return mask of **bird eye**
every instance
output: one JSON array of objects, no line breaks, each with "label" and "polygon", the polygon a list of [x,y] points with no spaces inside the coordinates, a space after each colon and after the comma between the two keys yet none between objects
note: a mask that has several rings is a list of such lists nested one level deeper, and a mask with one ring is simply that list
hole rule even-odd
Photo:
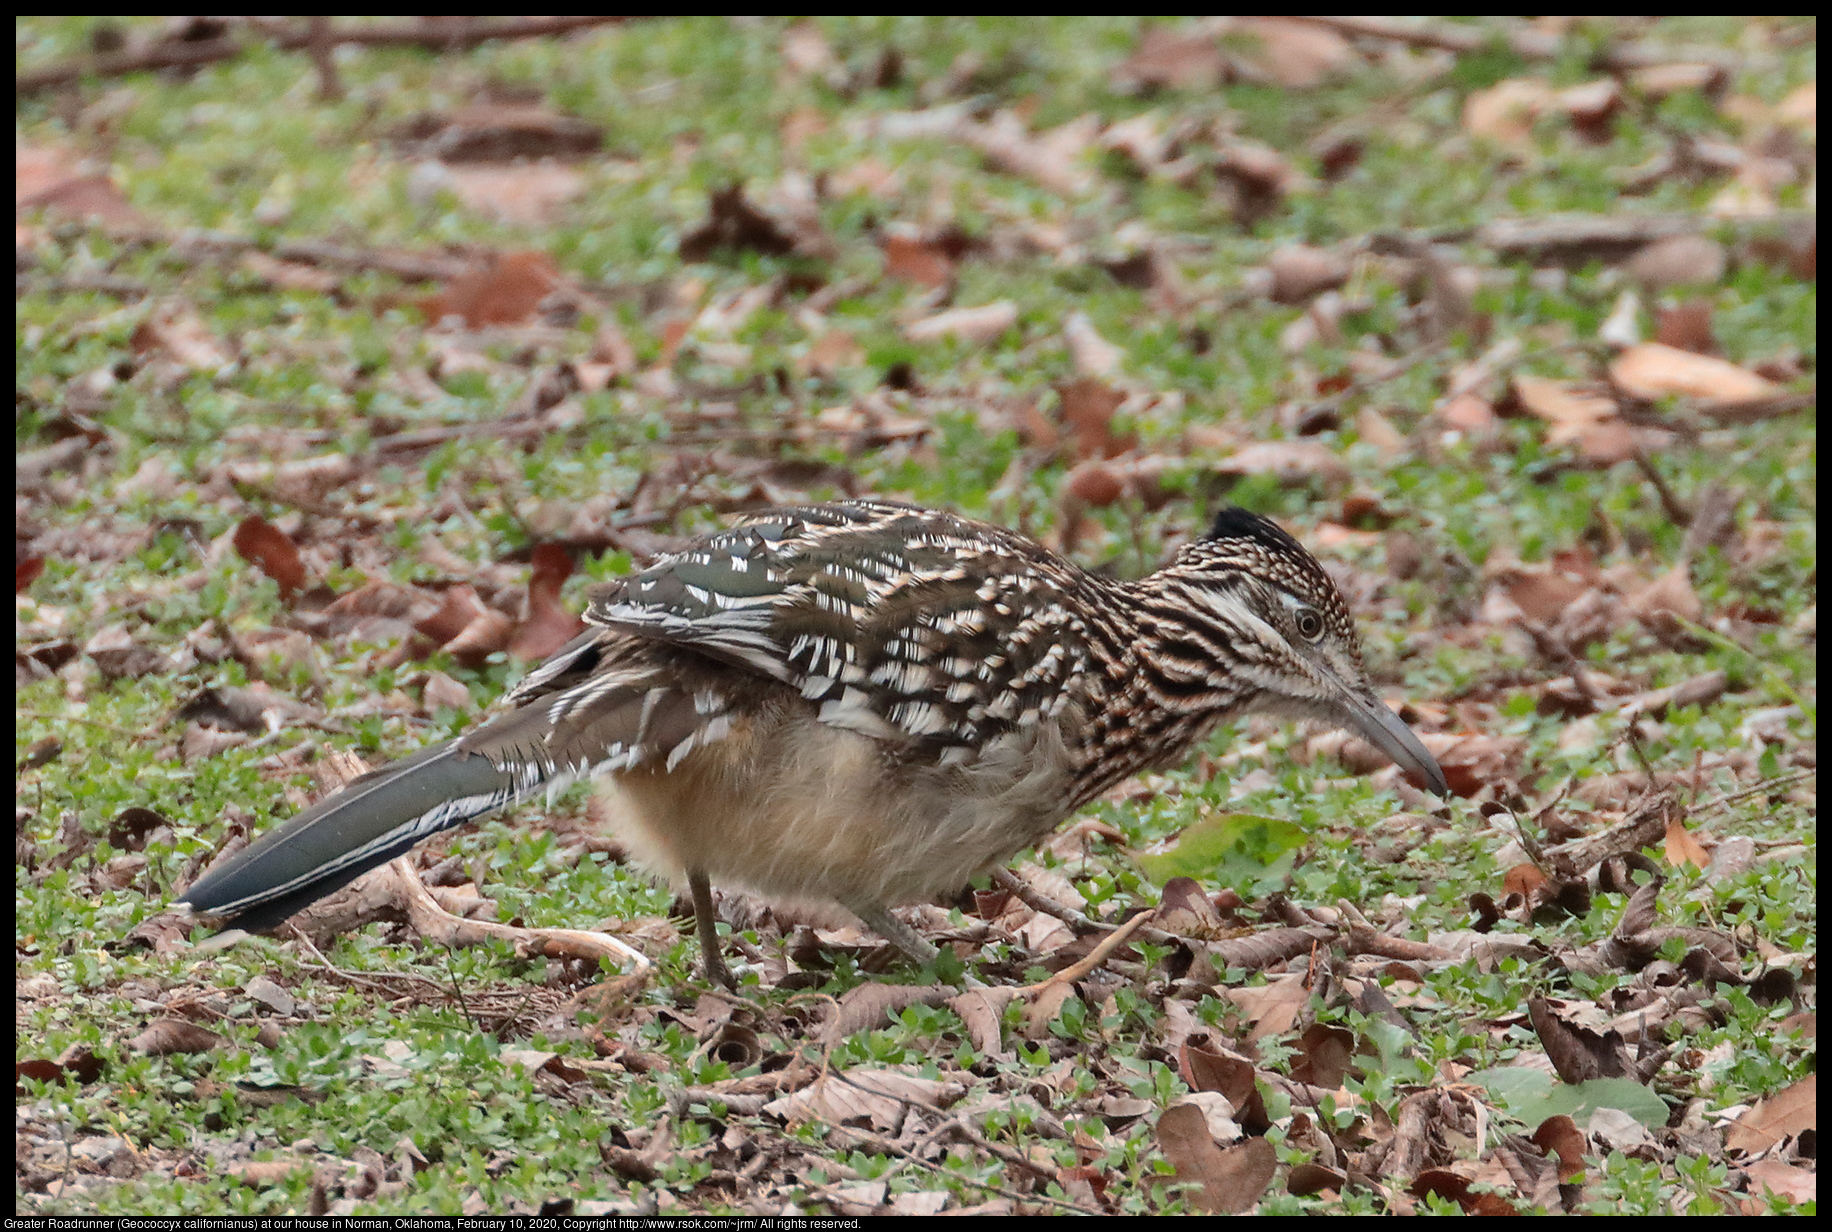
[{"label": "bird eye", "polygon": [[1315,641],[1322,635],[1324,628],[1323,618],[1314,610],[1309,608],[1301,608],[1296,613],[1295,619],[1298,631],[1306,640]]}]

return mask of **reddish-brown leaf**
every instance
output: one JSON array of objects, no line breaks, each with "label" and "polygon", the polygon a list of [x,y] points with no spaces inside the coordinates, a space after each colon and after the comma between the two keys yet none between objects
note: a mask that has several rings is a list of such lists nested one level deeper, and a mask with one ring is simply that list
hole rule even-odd
[{"label": "reddish-brown leaf", "polygon": [[283,599],[289,600],[303,588],[305,581],[305,568],[297,548],[287,535],[257,515],[250,515],[239,524],[232,538],[233,546],[241,557],[256,566],[278,583]]},{"label": "reddish-brown leaf", "polygon": [[955,276],[956,262],[942,245],[930,240],[892,234],[885,237],[882,246],[886,274],[925,286],[938,287],[948,285]]},{"label": "reddish-brown leaf", "polygon": [[556,544],[540,544],[533,550],[533,570],[529,585],[529,616],[515,631],[508,647],[510,655],[525,660],[541,660],[558,650],[584,629],[584,622],[567,610],[560,599],[562,585],[574,568],[570,552]]},{"label": "reddish-brown leaf", "polygon": [[23,555],[16,558],[16,594],[22,594],[43,572],[46,558],[36,555]]},{"label": "reddish-brown leaf", "polygon": [[1115,435],[1111,426],[1113,415],[1125,400],[1125,395],[1095,378],[1085,377],[1057,387],[1061,401],[1060,418],[1073,440],[1074,454],[1078,460],[1118,456],[1136,445],[1136,438],[1130,433]]},{"label": "reddish-brown leaf", "polygon": [[561,274],[551,255],[540,251],[498,253],[482,267],[448,281],[442,291],[422,302],[427,319],[435,323],[449,316],[459,316],[469,328],[523,323],[534,316],[543,300],[561,286]]}]

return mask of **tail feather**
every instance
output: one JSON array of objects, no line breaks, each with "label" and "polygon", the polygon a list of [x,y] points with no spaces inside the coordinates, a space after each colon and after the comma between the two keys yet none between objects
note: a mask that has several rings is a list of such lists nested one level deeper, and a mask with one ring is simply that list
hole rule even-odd
[{"label": "tail feather", "polygon": [[183,900],[196,913],[218,917],[252,932],[274,927],[299,910],[401,854],[435,833],[461,825],[534,790],[545,776],[517,774],[511,765],[498,766],[487,756],[460,750],[449,740],[351,781],[343,790],[303,812],[214,869],[188,890]]},{"label": "tail feather", "polygon": [[254,932],[267,929],[437,833],[465,823],[544,788],[553,793],[579,777],[627,770],[654,758],[675,758],[722,735],[730,727],[717,694],[683,692],[649,665],[613,672],[599,664],[595,670],[545,678],[550,693],[523,697],[524,703],[471,732],[360,777],[211,870],[181,899],[194,911]]}]

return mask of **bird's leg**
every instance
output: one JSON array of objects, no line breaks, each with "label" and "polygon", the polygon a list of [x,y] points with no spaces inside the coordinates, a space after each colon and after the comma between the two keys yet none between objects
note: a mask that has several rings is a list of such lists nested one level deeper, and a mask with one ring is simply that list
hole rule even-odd
[{"label": "bird's leg", "polygon": [[737,983],[722,957],[716,925],[716,919],[709,880],[704,871],[694,869],[688,871],[688,883],[693,902],[697,930],[702,950],[705,973],[709,978],[731,991],[737,991]]},{"label": "bird's leg", "polygon": [[872,930],[891,943],[911,959],[922,964],[931,962],[938,956],[939,950],[896,917],[881,903],[866,901],[847,901],[844,905]]}]

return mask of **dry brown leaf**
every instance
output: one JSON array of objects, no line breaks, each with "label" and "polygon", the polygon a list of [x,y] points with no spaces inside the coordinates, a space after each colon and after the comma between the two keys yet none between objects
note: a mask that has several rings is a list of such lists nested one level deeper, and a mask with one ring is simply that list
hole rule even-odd
[{"label": "dry brown leaf", "polygon": [[1242,1011],[1252,1026],[1247,1039],[1256,1040],[1285,1033],[1293,1027],[1309,1002],[1307,975],[1302,972],[1294,972],[1274,979],[1264,986],[1228,989],[1226,994]]},{"label": "dry brown leaf", "polygon": [[1175,1168],[1178,1179],[1201,1186],[1189,1192],[1191,1202],[1214,1213],[1239,1214],[1254,1206],[1272,1182],[1277,1162],[1275,1150],[1265,1138],[1249,1138],[1224,1150],[1215,1144],[1202,1108],[1186,1101],[1167,1108],[1158,1120],[1157,1135],[1160,1149]]},{"label": "dry brown leaf", "polygon": [[1548,445],[1573,445],[1585,459],[1606,465],[1633,457],[1640,446],[1635,430],[1619,417],[1616,401],[1606,395],[1584,392],[1567,382],[1523,375],[1514,378],[1513,390],[1521,407],[1550,424],[1546,439]]},{"label": "dry brown leaf", "polygon": [[1360,441],[1373,447],[1383,460],[1391,461],[1404,457],[1412,449],[1409,440],[1391,421],[1377,409],[1371,406],[1364,406],[1356,415],[1356,432]]},{"label": "dry brown leaf", "polygon": [[1536,1130],[1532,1140],[1544,1151],[1558,1156],[1558,1175],[1561,1181],[1568,1183],[1586,1170],[1584,1157],[1588,1150],[1588,1141],[1571,1117],[1561,1114],[1546,1119]]},{"label": "dry brown leaf", "polygon": [[1004,1007],[1020,993],[1016,987],[1000,986],[968,990],[950,1000],[947,1004],[961,1019],[973,1049],[982,1056],[994,1058],[1010,1055],[1002,1046],[1001,1023]]},{"label": "dry brown leaf", "polygon": [[1125,358],[1125,350],[1102,338],[1086,314],[1080,311],[1072,311],[1064,321],[1063,336],[1079,374],[1085,377],[1107,377],[1119,370]]},{"label": "dry brown leaf", "polygon": [[1105,508],[1120,500],[1125,490],[1125,483],[1117,468],[1105,460],[1094,458],[1080,463],[1071,470],[1064,483],[1064,491],[1088,508]]},{"label": "dry brown leaf", "polygon": [[1672,395],[1684,396],[1721,406],[1762,400],[1779,395],[1784,389],[1749,370],[1722,359],[1686,351],[1659,343],[1644,343],[1624,351],[1610,366],[1610,377],[1618,387],[1638,397],[1652,400]]},{"label": "dry brown leaf", "polygon": [[1215,473],[1234,476],[1271,475],[1283,484],[1294,485],[1315,481],[1331,486],[1346,484],[1351,476],[1347,465],[1322,444],[1307,440],[1258,441],[1244,446],[1215,466]]},{"label": "dry brown leaf", "polygon": [[928,1079],[898,1069],[858,1067],[842,1073],[836,1072],[823,1077],[796,1092],[765,1105],[765,1114],[793,1122],[817,1121],[837,1125],[854,1118],[863,1118],[876,1129],[895,1132],[904,1122],[908,1100],[930,1108],[947,1106],[959,1099],[966,1089],[959,1083]]},{"label": "dry brown leaf", "polygon": [[138,229],[149,226],[151,222],[131,206],[118,187],[105,175],[71,174],[78,156],[36,148],[16,152],[16,212],[21,215],[39,209],[68,218],[92,218],[113,226]]},{"label": "dry brown leaf", "polygon": [[215,371],[232,364],[233,358],[195,313],[185,308],[169,307],[148,317],[136,327],[130,341],[135,351],[143,355],[158,354],[192,371]]},{"label": "dry brown leaf", "polygon": [[1024,1035],[1026,1039],[1037,1041],[1051,1038],[1050,1024],[1060,1015],[1063,1007],[1076,993],[1074,985],[1067,981],[1049,981],[1034,990],[1025,992],[1027,1003],[1024,1008]]},{"label": "dry brown leaf", "polygon": [[886,235],[882,245],[885,274],[924,286],[939,287],[948,285],[955,276],[956,260],[942,245],[931,240],[895,234]]},{"label": "dry brown leaf", "polygon": [[1271,276],[1270,298],[1280,304],[1299,304],[1326,290],[1338,289],[1346,284],[1351,271],[1350,263],[1337,252],[1301,244],[1286,244],[1275,250],[1267,259],[1266,267]]},{"label": "dry brown leaf", "polygon": [[858,193],[864,193],[879,200],[892,200],[903,190],[903,178],[899,172],[878,159],[869,156],[849,163],[831,174],[827,182],[828,191],[834,196],[843,197]]},{"label": "dry brown leaf", "polygon": [[1571,122],[1574,129],[1588,140],[1598,143],[1607,142],[1612,136],[1610,122],[1623,106],[1622,88],[1615,79],[1606,77],[1563,89],[1556,96],[1557,106]]},{"label": "dry brown leaf", "polygon": [[1690,583],[1688,565],[1681,561],[1634,597],[1629,604],[1629,612],[1643,621],[1672,621],[1676,618],[1688,622],[1697,622],[1702,615],[1702,604]]},{"label": "dry brown leaf", "polygon": [[1477,440],[1487,440],[1499,433],[1499,419],[1491,403],[1486,399],[1474,394],[1465,393],[1449,398],[1435,413],[1446,428],[1463,433]]},{"label": "dry brown leaf", "polygon": [[515,629],[507,647],[511,656],[526,661],[544,660],[585,629],[584,622],[565,608],[560,599],[561,588],[573,569],[572,555],[558,544],[544,543],[533,548],[527,619]]},{"label": "dry brown leaf", "polygon": [[427,320],[436,323],[449,316],[458,317],[469,328],[523,323],[535,315],[543,301],[563,285],[559,268],[550,255],[537,250],[493,254],[483,265],[446,283],[440,292],[421,301]]},{"label": "dry brown leaf", "polygon": [[1099,143],[1102,148],[1114,151],[1129,159],[1141,175],[1158,174],[1169,161],[1172,143],[1170,136],[1164,129],[1162,116],[1155,110],[1110,124],[1101,133]]},{"label": "dry brown leaf", "polygon": [[465,686],[444,672],[435,670],[428,672],[423,691],[424,712],[430,714],[441,709],[448,709],[463,713],[474,709],[474,702]]},{"label": "dry brown leaf", "polygon": [[1688,234],[1655,240],[1638,250],[1626,263],[1626,273],[1650,290],[1660,290],[1683,285],[1713,285],[1721,281],[1727,269],[1729,255],[1723,244],[1707,236]]},{"label": "dry brown leaf", "polygon": [[1115,434],[1112,429],[1112,421],[1115,413],[1125,400],[1125,395],[1095,378],[1082,378],[1057,387],[1061,403],[1059,415],[1073,442],[1075,458],[1080,459],[1114,457],[1131,449],[1137,440],[1131,434]]},{"label": "dry brown leaf", "polygon": [[798,237],[751,203],[745,196],[742,185],[736,184],[710,192],[708,219],[681,239],[679,251],[682,259],[689,262],[706,261],[721,250],[751,250],[774,256],[786,255],[798,248]]},{"label": "dry brown leaf", "polygon": [[828,41],[817,25],[810,19],[795,23],[785,31],[779,48],[785,72],[792,77],[804,77],[822,74],[839,67],[839,63]]},{"label": "dry brown leaf", "polygon": [[243,270],[276,288],[326,294],[334,292],[340,284],[340,278],[332,272],[301,262],[280,260],[260,251],[250,251],[242,254],[239,262]]},{"label": "dry brown leaf", "polygon": [[1538,78],[1516,78],[1502,81],[1489,88],[1472,92],[1464,101],[1463,124],[1467,133],[1509,147],[1520,147],[1530,144],[1535,121],[1555,104],[1556,93],[1548,83]]},{"label": "dry brown leaf", "polygon": [[1702,870],[1710,864],[1710,853],[1685,827],[1681,819],[1674,817],[1669,819],[1664,840],[1665,854],[1668,863],[1677,867],[1689,864]]},{"label": "dry brown leaf", "polygon": [[1085,163],[1084,154],[1092,148],[1101,129],[1099,116],[1087,114],[1040,134],[1030,134],[1021,119],[1012,110],[1001,110],[984,123],[962,120],[954,128],[955,139],[981,152],[996,169],[1032,180],[1044,188],[1074,198],[1085,196],[1095,185],[1095,174]]},{"label": "dry brown leaf", "polygon": [[1310,89],[1346,70],[1357,61],[1354,47],[1340,34],[1321,26],[1273,17],[1242,18],[1235,27],[1245,38],[1243,57],[1280,85],[1292,89]]},{"label": "dry brown leaf", "polygon": [[912,342],[929,342],[951,337],[973,344],[990,342],[1000,337],[1018,324],[1019,311],[1015,303],[1007,299],[984,305],[945,310],[906,325],[904,329],[905,336]]},{"label": "dry brown leaf", "polygon": [[1661,99],[1683,91],[1706,92],[1717,88],[1725,81],[1725,73],[1721,67],[1713,64],[1690,62],[1675,62],[1650,66],[1632,71],[1629,76],[1630,85],[1638,92],[1652,99]]},{"label": "dry brown leaf", "polygon": [[152,1022],[127,1045],[134,1051],[156,1056],[210,1052],[228,1042],[223,1037],[196,1024],[180,1019],[160,1019]]},{"label": "dry brown leaf", "polygon": [[1122,91],[1163,88],[1182,90],[1213,90],[1225,81],[1227,64],[1215,38],[1207,33],[1188,33],[1159,25],[1146,27],[1134,52],[1113,71],[1114,86]]},{"label": "dry brown leaf", "polygon": [[578,168],[547,159],[509,165],[469,164],[443,168],[440,184],[450,189],[461,205],[472,212],[504,222],[528,225],[552,224],[559,216],[562,207],[584,194],[587,178]]},{"label": "dry brown leaf", "polygon": [[[1763,1159],[1749,1165],[1743,1171],[1748,1178],[1751,1195],[1780,1197],[1797,1204],[1816,1202],[1817,1187],[1816,1169],[1810,1169],[1774,1159]],[[1770,1213],[1766,1208],[1766,1203],[1747,1202],[1744,1214],[1763,1215]]]},{"label": "dry brown leaf", "polygon": [[1709,300],[1700,298],[1657,308],[1655,334],[1657,343],[1693,353],[1710,354],[1718,348],[1712,330],[1712,306]]},{"label": "dry brown leaf", "polygon": [[1526,375],[1517,375],[1512,383],[1515,394],[1522,408],[1553,425],[1546,436],[1549,444],[1562,444],[1579,439],[1583,434],[1616,417],[1617,407],[1613,399],[1603,395],[1581,392],[1568,382]]},{"label": "dry brown leaf", "polygon": [[1816,132],[1816,81],[1809,81],[1793,89],[1775,108],[1776,119],[1782,123],[1802,129],[1810,135]]},{"label": "dry brown leaf", "polygon": [[852,334],[846,330],[837,328],[827,330],[814,340],[796,366],[803,372],[827,376],[844,369],[862,365],[866,358],[865,352]]},{"label": "dry brown leaf", "polygon": [[1726,1134],[1725,1148],[1751,1154],[1767,1151],[1790,1137],[1795,1137],[1817,1127],[1817,1075],[1810,1075],[1764,1099],[1741,1115]]}]

